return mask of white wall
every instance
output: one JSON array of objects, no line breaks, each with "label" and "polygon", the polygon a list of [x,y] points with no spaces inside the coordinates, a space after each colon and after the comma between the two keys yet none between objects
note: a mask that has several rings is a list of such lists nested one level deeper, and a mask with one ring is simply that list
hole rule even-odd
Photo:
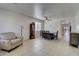
[{"label": "white wall", "polygon": [[77,12],[78,13],[76,13],[74,21],[75,21],[75,32],[79,33],[79,8]]},{"label": "white wall", "polygon": [[58,30],[59,26],[59,20],[57,19],[53,19],[51,20],[46,20],[44,24],[45,26],[44,25],[44,30],[49,30],[51,32],[56,32]]},{"label": "white wall", "polygon": [[[77,27],[76,27],[76,24],[78,24],[79,23],[78,19],[79,20],[79,11],[78,11],[78,8],[79,8],[79,4],[68,4],[66,3],[66,4],[57,4],[57,3],[56,4],[46,4],[44,5],[44,16],[51,17],[53,18],[53,17],[56,17],[56,19],[48,22],[47,22],[47,24],[49,23],[49,25],[46,26],[44,26],[47,27],[50,31],[55,31],[56,28],[59,20],[61,20],[61,18],[64,18],[65,20],[71,20],[71,25],[72,25],[72,32],[78,31],[78,29],[76,30],[76,28],[79,28],[78,25],[77,25]],[[77,21],[75,20],[75,16],[76,16]],[[49,25],[51,25],[49,26]],[[50,29],[49,28],[50,27]],[[78,12],[77,11],[78,11]],[[71,18],[71,19],[70,19]],[[56,26],[55,26],[56,25]],[[51,28],[52,27],[52,28]],[[76,28],[75,28],[76,27]]]},{"label": "white wall", "polygon": [[72,32],[76,31],[75,30],[75,24],[74,17],[67,17],[65,18],[53,18],[50,20],[48,20],[44,21],[44,30],[51,31],[49,32],[55,33],[58,29],[59,33],[58,36],[59,34],[59,38],[61,38],[61,20],[65,20],[65,22],[68,21],[70,21],[72,28]]},{"label": "white wall", "polygon": [[14,32],[18,35],[16,36],[20,36],[20,28],[22,24],[23,28],[23,33],[24,39],[28,39],[29,37],[29,24],[32,22],[38,22],[42,23],[40,22],[42,21],[33,19],[21,14],[13,12],[11,12],[7,10],[0,9],[0,33],[7,32]]},{"label": "white wall", "polygon": [[42,20],[43,18],[43,5],[39,3],[40,4],[36,3],[34,6],[34,17]]},{"label": "white wall", "polygon": [[56,19],[52,18],[51,20],[44,21],[44,30],[50,31],[52,33],[57,33],[55,32],[59,31],[59,34],[58,34],[60,38],[60,19]]}]

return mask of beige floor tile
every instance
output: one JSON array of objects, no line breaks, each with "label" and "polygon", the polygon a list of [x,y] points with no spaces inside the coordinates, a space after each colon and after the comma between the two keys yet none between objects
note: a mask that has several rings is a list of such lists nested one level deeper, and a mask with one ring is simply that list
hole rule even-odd
[{"label": "beige floor tile", "polygon": [[1,51],[0,49],[1,53],[0,51],[1,54],[0,55],[7,56],[74,56],[72,55],[76,56],[74,55],[79,55],[79,48],[77,48],[70,46],[68,42],[65,42],[65,40],[60,40],[62,39],[58,40],[47,40],[40,38],[36,38],[38,39],[29,40],[31,39],[27,40],[26,40],[22,43],[24,44],[14,50],[8,53],[9,52]]}]

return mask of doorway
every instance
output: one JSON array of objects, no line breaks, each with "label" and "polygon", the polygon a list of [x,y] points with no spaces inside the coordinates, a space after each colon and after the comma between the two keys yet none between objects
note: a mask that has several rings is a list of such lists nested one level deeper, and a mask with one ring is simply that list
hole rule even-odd
[{"label": "doorway", "polygon": [[63,22],[65,23],[61,23],[61,30],[62,34],[61,35],[63,39],[67,42],[71,41],[70,40],[70,38],[71,26],[69,22],[67,23]]},{"label": "doorway", "polygon": [[64,37],[65,41],[69,42],[70,40],[70,25],[69,24],[65,24],[64,29]]}]

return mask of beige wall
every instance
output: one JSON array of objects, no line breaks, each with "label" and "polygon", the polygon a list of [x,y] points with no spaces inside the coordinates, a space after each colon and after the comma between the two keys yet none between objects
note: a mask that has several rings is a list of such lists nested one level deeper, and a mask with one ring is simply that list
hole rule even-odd
[{"label": "beige wall", "polygon": [[20,34],[21,28],[21,24],[23,27],[23,35],[24,39],[28,39],[29,37],[29,24],[32,22],[40,22],[41,24],[41,21],[36,19],[33,19],[21,14],[13,12],[6,10],[0,9],[0,33],[7,32],[14,32],[18,35],[16,36],[20,36],[21,32]]}]

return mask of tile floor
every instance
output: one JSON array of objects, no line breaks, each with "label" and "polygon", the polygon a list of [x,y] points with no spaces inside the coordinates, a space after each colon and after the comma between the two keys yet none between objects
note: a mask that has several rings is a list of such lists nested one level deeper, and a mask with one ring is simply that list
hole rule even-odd
[{"label": "tile floor", "polygon": [[29,40],[29,39],[24,41],[22,46],[19,47],[12,51],[8,53],[9,52],[2,51],[0,50],[1,51],[0,54],[0,55],[5,56],[78,56],[79,54],[79,48],[77,48],[70,46],[69,45],[66,41],[65,43],[65,40],[59,39],[61,40],[47,40],[40,38],[36,38],[38,39]]}]

